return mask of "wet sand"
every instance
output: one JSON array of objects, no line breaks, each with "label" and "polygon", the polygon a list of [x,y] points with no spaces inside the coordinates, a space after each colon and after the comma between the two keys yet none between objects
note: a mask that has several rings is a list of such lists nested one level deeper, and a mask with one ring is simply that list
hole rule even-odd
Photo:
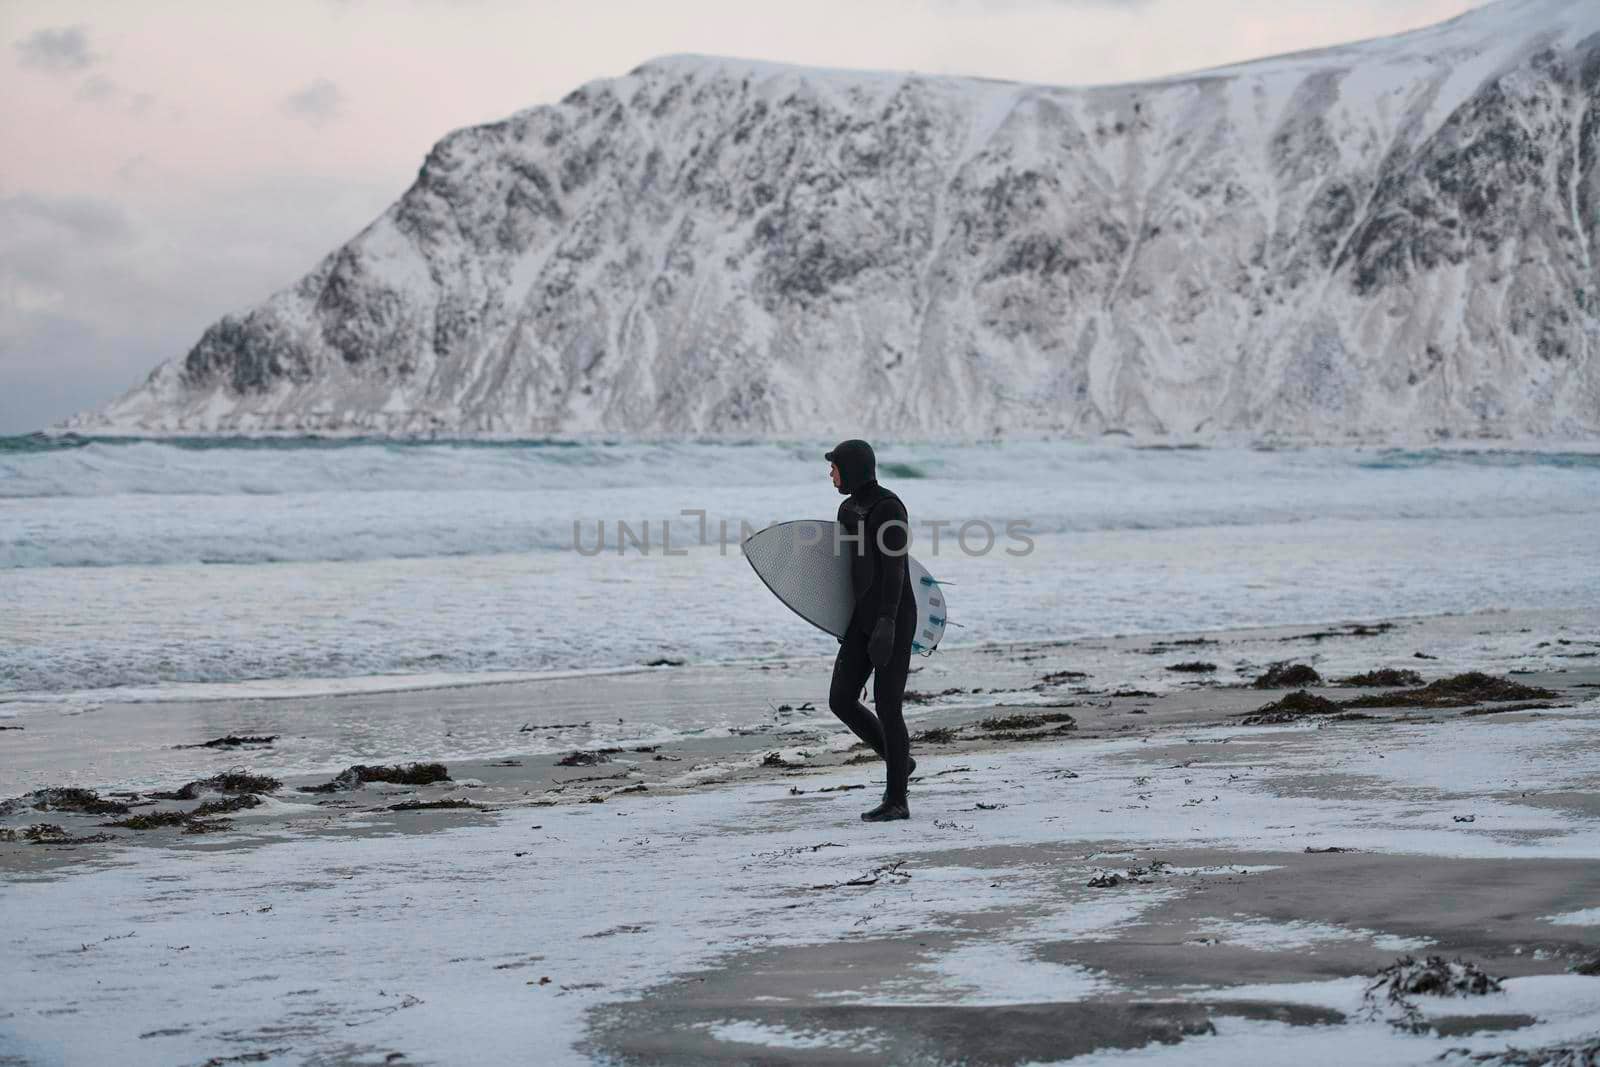
[{"label": "wet sand", "polygon": [[[815,706],[827,687],[825,662],[692,668],[470,689],[229,705],[25,714],[0,739],[31,788],[50,783],[129,793],[134,813],[192,810],[196,802],[144,797],[237,766],[284,784],[210,834],[102,828],[108,817],[16,810],[0,820],[13,833],[42,822],[113,839],[78,845],[0,841],[0,914],[12,967],[0,981],[0,1062],[90,1062],[107,1049],[130,1064],[263,1054],[262,1062],[482,1062],[537,1048],[542,1063],[1038,1063],[1135,1049],[1273,1062],[1311,1033],[1337,1062],[1424,1062],[1455,1046],[1485,1053],[1600,1035],[1600,979],[1568,974],[1600,953],[1600,629],[1581,615],[1524,614],[955,650],[921,664],[912,731],[951,739],[919,741],[912,823],[870,828],[856,818],[882,788],[881,766]],[[1557,692],[1556,698],[1460,708],[1362,709],[1371,718],[1243,727],[1241,716],[1287,694],[1242,684],[1278,659],[1312,664],[1328,678],[1381,667],[1417,669],[1429,680],[1474,669]],[[1509,987],[1414,1034],[1356,1012],[1360,982],[1406,952],[1471,958]],[[452,781],[302,793],[350,764],[444,760]],[[231,733],[278,733],[280,742],[225,751],[176,747]],[[1310,692],[1342,701],[1369,691],[1323,684]],[[590,766],[560,766],[564,756],[606,748]],[[395,804],[442,801],[474,806],[390,811]],[[685,733],[744,710],[741,726]],[[1217,671],[1169,672],[1197,660]]]}]

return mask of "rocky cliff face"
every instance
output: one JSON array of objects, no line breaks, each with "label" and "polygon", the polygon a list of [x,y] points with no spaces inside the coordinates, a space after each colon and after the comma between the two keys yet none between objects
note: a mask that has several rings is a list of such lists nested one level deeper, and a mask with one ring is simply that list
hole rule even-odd
[{"label": "rocky cliff face", "polygon": [[1600,6],[1584,0],[1503,0],[1454,21],[1412,34],[1143,84],[1076,90],[949,78],[822,71],[698,57],[667,57],[494,124],[454,132],[437,144],[402,199],[291,289],[210,327],[191,352],[76,428],[504,433],[981,434],[1003,431],[1204,436],[1281,434],[1327,439],[1463,435],[1585,435],[1600,431]]}]

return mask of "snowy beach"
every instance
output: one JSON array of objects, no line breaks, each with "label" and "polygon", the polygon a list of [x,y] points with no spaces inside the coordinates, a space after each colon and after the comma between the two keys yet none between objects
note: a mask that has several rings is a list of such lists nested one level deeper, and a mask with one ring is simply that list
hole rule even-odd
[{"label": "snowy beach", "polygon": [[[124,817],[10,807],[0,848],[7,967],[0,983],[0,1055],[18,1063],[383,1062],[855,1063],[1212,1062],[1515,1062],[1497,1054],[1595,1041],[1600,979],[1571,972],[1600,957],[1600,735],[1600,618],[1589,612],[1532,611],[1072,642],[986,645],[940,653],[915,676],[913,822],[886,828],[860,824],[882,772],[825,713],[777,698],[825,691],[827,660],[808,658],[384,694],[147,706],[34,705],[0,735],[29,785],[85,785],[139,813],[193,811],[195,802],[147,797],[236,769],[282,779],[256,806],[145,831],[100,826]],[[1334,708],[1259,726],[1241,718],[1292,691],[1248,684],[1282,661],[1317,671],[1308,693],[1338,702],[1415,690],[1333,684],[1371,670],[1415,670],[1430,683],[1476,670],[1549,696],[1440,706]],[[1474,998],[1366,996],[1375,975],[1404,955],[1464,958],[1503,982]],[[405,764],[447,757],[449,782],[359,785],[313,794],[347,764]],[[651,724],[697,721],[702,696],[745,706],[746,729],[668,734]],[[393,725],[381,743],[363,745],[361,724],[380,715]],[[229,735],[276,738],[223,748],[182,748]],[[57,824],[65,838],[26,838],[39,823]],[[201,801],[238,796],[200,787]]]}]

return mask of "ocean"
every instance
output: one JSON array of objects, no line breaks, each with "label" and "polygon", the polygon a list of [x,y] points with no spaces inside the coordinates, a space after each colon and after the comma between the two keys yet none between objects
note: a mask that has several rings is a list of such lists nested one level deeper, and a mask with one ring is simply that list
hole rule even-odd
[{"label": "ocean", "polygon": [[[739,556],[738,535],[779,520],[832,516],[838,504],[822,454],[831,442],[524,441],[486,443],[303,439],[96,439],[0,437],[0,716],[8,703],[251,697],[470,683],[549,672],[608,671],[661,661],[744,661],[831,653],[836,643],[779,606]],[[950,645],[1527,608],[1596,608],[1600,598],[1600,455],[1579,451],[1184,448],[1032,441],[965,444],[895,443],[880,447],[880,479],[903,497],[912,518],[913,551],[949,588]]]}]

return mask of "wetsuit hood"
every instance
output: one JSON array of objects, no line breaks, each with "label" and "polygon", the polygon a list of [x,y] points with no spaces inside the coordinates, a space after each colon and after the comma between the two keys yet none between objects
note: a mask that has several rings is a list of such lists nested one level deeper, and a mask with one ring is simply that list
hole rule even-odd
[{"label": "wetsuit hood", "polygon": [[825,458],[838,466],[840,473],[839,493],[847,495],[874,481],[876,476],[876,464],[874,450],[865,440],[851,439],[842,442],[825,454]]}]

